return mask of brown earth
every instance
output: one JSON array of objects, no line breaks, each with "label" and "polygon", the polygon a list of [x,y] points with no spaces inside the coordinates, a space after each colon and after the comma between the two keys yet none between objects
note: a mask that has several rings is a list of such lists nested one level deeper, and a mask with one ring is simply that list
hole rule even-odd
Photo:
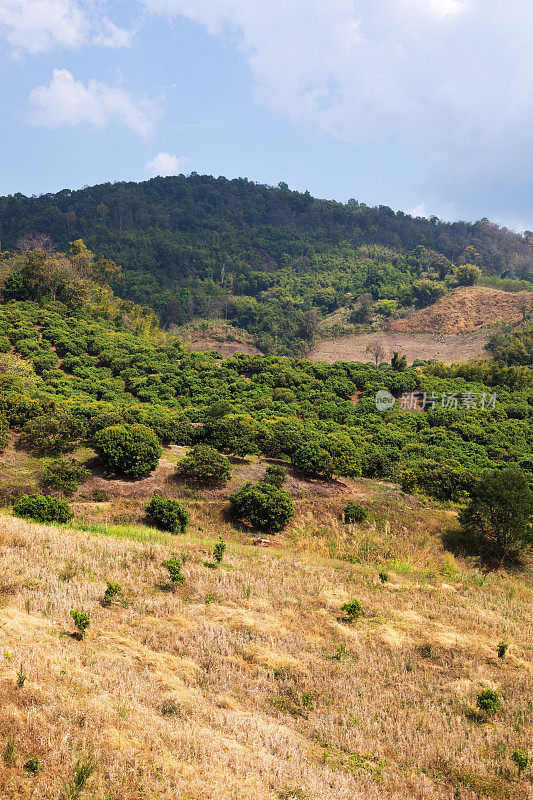
[{"label": "brown earth", "polygon": [[241,341],[227,341],[221,342],[208,337],[207,336],[193,336],[190,340],[186,341],[186,345],[192,350],[198,352],[209,352],[214,351],[219,353],[225,358],[238,354],[261,355],[261,351],[253,345],[249,343]]},{"label": "brown earth", "polygon": [[465,335],[444,335],[432,333],[387,331],[368,334],[345,336],[336,339],[321,341],[307,356],[312,361],[324,361],[331,363],[338,361],[358,361],[365,362],[372,361],[373,357],[366,351],[368,346],[378,342],[382,345],[384,352],[383,360],[389,361],[394,351],[406,355],[409,363],[417,359],[436,359],[448,364],[487,355],[484,349],[489,337],[486,332],[481,331]]},{"label": "brown earth", "polygon": [[411,332],[420,331],[437,332],[441,334],[467,334],[500,323],[518,324],[523,318],[524,304],[531,306],[533,296],[531,292],[506,292],[486,287],[461,287],[446,295],[430,307],[417,311],[408,317],[393,321],[390,327],[393,331]]}]

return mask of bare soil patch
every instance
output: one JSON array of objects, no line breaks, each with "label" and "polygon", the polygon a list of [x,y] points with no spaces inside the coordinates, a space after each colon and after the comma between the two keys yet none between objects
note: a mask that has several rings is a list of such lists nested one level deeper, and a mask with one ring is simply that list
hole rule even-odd
[{"label": "bare soil patch", "polygon": [[533,297],[532,292],[505,292],[487,287],[461,287],[447,294],[436,303],[403,319],[394,320],[391,324],[391,330],[407,332],[424,331],[446,334],[467,334],[501,323],[518,324],[523,318],[524,303],[531,305]]},{"label": "bare soil patch", "polygon": [[384,359],[389,361],[394,351],[405,354],[410,363],[417,359],[436,359],[446,364],[486,356],[485,346],[489,337],[486,330],[464,335],[443,335],[435,333],[385,331],[376,333],[347,336],[321,342],[307,356],[312,361],[324,361],[331,363],[338,361],[356,361],[367,362],[373,359],[366,350],[369,345],[380,342],[385,352]]},{"label": "bare soil patch", "polygon": [[211,338],[202,336],[194,336],[186,342],[187,346],[192,350],[196,352],[218,352],[225,358],[238,354],[261,355],[261,351],[252,344],[240,341],[229,341],[221,342]]}]

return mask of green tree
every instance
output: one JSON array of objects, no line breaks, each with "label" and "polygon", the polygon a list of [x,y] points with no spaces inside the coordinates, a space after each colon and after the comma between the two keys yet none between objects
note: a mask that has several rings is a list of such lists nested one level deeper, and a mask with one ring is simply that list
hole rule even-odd
[{"label": "green tree", "polygon": [[90,475],[90,471],[82,464],[75,460],[56,459],[45,468],[41,480],[41,484],[45,487],[54,491],[60,492],[69,497],[73,495],[78,488]]},{"label": "green tree", "polygon": [[24,495],[13,505],[13,512],[17,517],[26,518],[37,522],[46,523],[51,522],[66,523],[70,521],[74,516],[69,505],[66,501],[53,497],[36,494]]},{"label": "green tree", "polygon": [[162,450],[160,443],[153,430],[143,425],[116,425],[105,428],[94,436],[94,448],[105,465],[113,471],[138,479],[147,475],[157,466]]},{"label": "green tree", "polygon": [[177,463],[176,472],[177,477],[207,485],[222,485],[228,482],[231,476],[231,470],[228,458],[209,445],[198,444],[194,446],[185,457]]},{"label": "green tree", "polygon": [[454,274],[455,282],[460,286],[471,286],[478,282],[482,274],[480,268],[473,264],[465,264],[456,267]]},{"label": "green tree", "polygon": [[176,534],[185,532],[189,519],[189,515],[187,510],[178,500],[170,498],[163,498],[156,494],[147,505],[145,511],[148,517],[159,529]]},{"label": "green tree", "polygon": [[61,409],[53,413],[37,417],[25,423],[18,441],[20,447],[33,451],[40,455],[68,453],[77,447],[84,433],[84,426],[82,422],[67,411]]},{"label": "green tree", "polygon": [[247,415],[230,414],[206,424],[204,429],[206,437],[211,445],[221,452],[242,456],[250,454],[257,454],[259,451],[257,443],[260,427],[252,417]]},{"label": "green tree", "polygon": [[501,565],[512,559],[520,558],[533,547],[533,494],[525,477],[519,469],[511,467],[500,470],[494,470],[479,480],[471,492],[471,500],[459,516],[463,537],[469,546],[473,546],[484,559]]},{"label": "green tree", "polygon": [[328,478],[332,477],[334,470],[334,461],[328,450],[317,441],[309,441],[298,448],[292,457],[292,462],[295,468],[306,475],[314,477],[324,476]]},{"label": "green tree", "polygon": [[281,530],[294,515],[294,506],[289,494],[284,490],[265,483],[257,485],[248,482],[230,497],[231,511],[236,518],[249,521],[251,525],[266,531],[276,532]]}]

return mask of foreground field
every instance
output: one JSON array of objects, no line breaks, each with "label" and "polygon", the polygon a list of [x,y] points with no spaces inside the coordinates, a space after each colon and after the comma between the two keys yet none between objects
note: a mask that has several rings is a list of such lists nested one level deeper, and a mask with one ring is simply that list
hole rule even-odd
[{"label": "foreground field", "polygon": [[[533,796],[528,772],[520,781],[510,755],[531,742],[532,632],[530,623],[533,592],[521,579],[502,574],[488,578],[445,555],[437,535],[423,528],[423,518],[442,527],[449,513],[407,502],[380,502],[365,531],[340,524],[328,503],[302,508],[280,548],[261,549],[230,540],[224,564],[217,570],[208,565],[216,531],[209,505],[190,503],[193,519],[188,539],[141,528],[109,528],[106,536],[29,524],[3,515],[0,527],[0,616],[1,692],[0,717],[4,754],[0,767],[0,797],[48,799],[82,796],[103,800],[231,800],[298,800],[524,798]],[[495,687],[502,697],[502,710],[485,722],[474,709],[479,690]],[[184,560],[185,586],[170,592],[163,562],[174,555]],[[84,641],[73,639],[70,609],[86,610],[92,620]],[[118,581],[124,589],[124,603],[105,608],[101,602],[107,581]],[[362,603],[364,615],[354,623],[344,621],[340,605],[355,597]],[[505,661],[496,657],[496,644],[503,639],[512,643]],[[334,558],[349,547],[355,548],[352,563]],[[87,783],[79,787],[80,770],[89,765]],[[378,578],[386,568],[388,580]]]}]

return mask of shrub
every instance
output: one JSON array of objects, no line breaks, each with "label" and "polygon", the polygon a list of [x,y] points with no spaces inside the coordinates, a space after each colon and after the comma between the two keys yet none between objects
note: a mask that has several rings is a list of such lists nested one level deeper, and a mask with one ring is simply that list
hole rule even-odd
[{"label": "shrub", "polygon": [[107,586],[103,596],[102,603],[105,606],[110,606],[115,598],[117,598],[123,595],[123,590],[120,584],[113,582],[107,582]]},{"label": "shrub", "polygon": [[230,462],[228,458],[211,446],[199,444],[193,447],[183,460],[178,462],[176,469],[176,476],[207,485],[221,485],[227,483],[231,476]]},{"label": "shrub", "polygon": [[296,469],[309,476],[319,476],[323,475],[328,478],[331,478],[333,474],[333,460],[328,451],[317,442],[311,441],[302,445],[296,450],[292,456],[292,462]]},{"label": "shrub", "polygon": [[501,700],[498,693],[494,690],[490,689],[486,689],[477,695],[477,705],[480,710],[487,714],[491,714],[497,712],[501,707]]},{"label": "shrub", "polygon": [[72,496],[81,484],[84,481],[89,477],[90,471],[84,466],[75,460],[68,461],[64,459],[55,459],[45,470],[41,479],[41,484],[49,489],[60,492],[67,496]]},{"label": "shrub", "polygon": [[502,641],[498,643],[497,648],[496,647],[497,651],[498,658],[503,659],[505,658],[509,646],[509,642]]},{"label": "shrub", "polygon": [[519,775],[527,769],[529,762],[529,758],[527,754],[524,750],[519,749],[515,749],[511,757],[518,769]]},{"label": "shrub", "polygon": [[239,456],[245,456],[249,454],[257,454],[259,450],[256,441],[260,432],[260,426],[250,415],[228,414],[220,418],[206,423],[204,430],[207,439],[218,451]]},{"label": "shrub", "polygon": [[213,559],[216,564],[220,564],[222,562],[224,554],[226,550],[226,544],[222,537],[220,537],[214,548],[213,555]]},{"label": "shrub", "polygon": [[266,469],[261,482],[269,484],[278,488],[281,488],[287,476],[286,470],[282,467],[277,465],[269,465]]},{"label": "shrub", "polygon": [[167,569],[169,573],[169,580],[174,589],[178,585],[182,585],[185,580],[185,576],[181,572],[182,562],[175,558],[171,558],[164,563],[164,565]]},{"label": "shrub", "polygon": [[73,513],[66,501],[53,497],[36,494],[24,495],[13,505],[13,512],[16,516],[43,523],[49,522],[68,523],[73,517]]},{"label": "shrub", "polygon": [[252,526],[268,531],[279,532],[292,517],[294,513],[293,503],[288,493],[284,490],[265,483],[257,485],[247,483],[230,497],[231,509],[232,513],[237,519],[248,520]]},{"label": "shrub", "polygon": [[469,548],[474,548],[479,555],[486,560],[495,562],[500,565],[511,559],[518,559],[533,547],[533,494],[523,473],[519,470],[514,467],[500,470],[494,470],[480,480],[473,488],[470,502],[459,514],[463,539]]},{"label": "shrub", "polygon": [[84,612],[73,609],[70,613],[77,631],[77,636],[80,640],[85,636],[86,630],[90,624],[90,619],[88,614]]},{"label": "shrub", "polygon": [[354,501],[347,502],[343,508],[344,520],[345,523],[359,523],[364,521],[367,517],[367,512],[361,505]]},{"label": "shrub", "polygon": [[146,476],[157,466],[162,450],[157,436],[151,429],[143,425],[114,425],[101,430],[94,438],[94,446],[97,453],[107,467],[114,471],[136,479]]},{"label": "shrub", "polygon": [[67,412],[63,411],[58,411],[52,414],[39,416],[25,423],[18,441],[20,447],[33,451],[40,455],[67,453],[75,449],[84,433],[84,426],[82,422]]},{"label": "shrub", "polygon": [[185,532],[189,519],[189,514],[185,507],[176,499],[164,498],[156,494],[145,508],[146,513],[148,517],[160,530],[167,531],[176,534]]},{"label": "shrub", "polygon": [[417,478],[415,474],[412,470],[405,470],[401,475],[400,483],[402,491],[408,494],[413,494],[416,490],[418,485],[417,482]]},{"label": "shrub", "polygon": [[346,603],[341,606],[341,610],[344,615],[344,620],[348,622],[352,622],[361,616],[363,612],[363,609],[361,604],[358,600],[354,599]]}]

